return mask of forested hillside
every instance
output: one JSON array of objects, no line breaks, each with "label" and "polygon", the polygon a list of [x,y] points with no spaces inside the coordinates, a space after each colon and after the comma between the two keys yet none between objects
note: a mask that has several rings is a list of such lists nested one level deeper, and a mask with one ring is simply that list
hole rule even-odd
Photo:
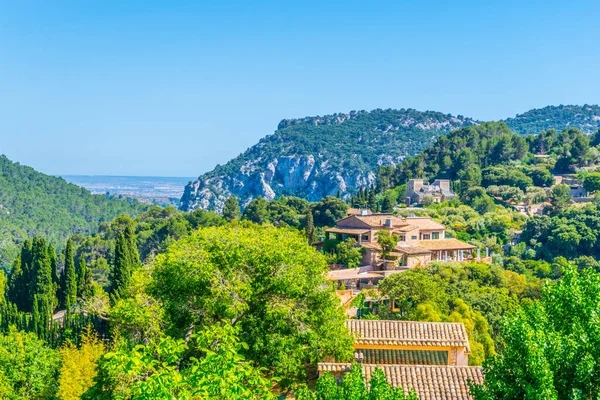
[{"label": "forested hillside", "polygon": [[513,118],[508,118],[505,121],[510,128],[517,133],[522,134],[536,134],[545,130],[554,129],[559,131],[571,127],[576,128],[587,134],[591,134],[600,128],[600,105],[586,105],[581,106],[573,105],[548,106],[543,108],[530,110]]},{"label": "forested hillside", "polygon": [[224,165],[217,167],[186,187],[181,208],[187,211],[199,208],[221,210],[226,199],[231,195],[237,196],[242,206],[258,196],[270,199],[280,195],[293,195],[316,201],[328,195],[353,193],[361,187],[371,185],[374,181],[377,166],[395,163],[410,155],[415,155],[429,146],[443,133],[477,123],[472,119],[430,111],[422,112],[411,109],[391,110],[376,109],[370,112],[362,111],[318,117],[281,121],[276,132],[260,140],[257,144]]},{"label": "forested hillside", "polygon": [[[220,165],[187,186],[181,202],[181,209],[187,211],[199,208],[221,210],[227,197],[234,195],[239,198],[242,206],[259,196],[269,199],[282,195],[293,195],[316,201],[327,195],[334,195],[339,191],[344,199],[355,193],[361,188],[373,184],[374,172],[379,166],[397,163],[406,157],[415,156],[433,144],[439,136],[454,130],[479,124],[475,119],[429,111],[421,112],[413,109],[387,110],[376,109],[370,112],[362,111],[280,121],[276,132],[263,138],[257,144],[224,165]],[[595,105],[560,105],[531,110],[505,120],[504,134],[511,130],[519,135],[535,134],[552,129],[560,132],[566,128],[577,128],[587,135],[596,132],[600,127],[600,107]]]},{"label": "forested hillside", "polygon": [[63,244],[69,236],[76,233],[91,234],[97,230],[101,222],[108,221],[123,213],[134,216],[148,207],[131,199],[110,198],[103,195],[93,195],[85,189],[68,183],[61,178],[46,175],[26,166],[15,163],[4,156],[0,156],[0,266],[8,266],[17,255],[19,244],[29,237],[36,235],[43,236],[56,245]]}]

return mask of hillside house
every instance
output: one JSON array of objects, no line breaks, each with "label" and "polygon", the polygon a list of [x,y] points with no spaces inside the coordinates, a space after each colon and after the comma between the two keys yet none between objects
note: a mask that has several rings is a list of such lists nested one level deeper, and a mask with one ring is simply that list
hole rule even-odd
[{"label": "hillside house", "polygon": [[[470,351],[468,338],[464,324],[456,323],[373,320],[347,320],[346,325],[354,337],[355,361],[360,363],[367,383],[373,370],[378,367],[384,370],[388,382],[393,386],[400,386],[407,392],[413,388],[421,399],[470,399],[468,382],[482,383],[483,379],[481,367],[468,367],[468,358]],[[326,362],[317,364],[319,374],[330,372],[339,380],[350,370],[351,364]]]},{"label": "hillside house", "polygon": [[346,321],[346,325],[354,337],[355,360],[367,364],[403,364],[426,365],[445,365],[464,366],[468,365],[468,358],[470,351],[469,343],[465,327],[463,323],[423,322],[387,320],[370,320],[350,319]]},{"label": "hillside house", "polygon": [[[369,382],[373,373],[377,368],[381,368],[385,374],[387,382],[394,387],[402,387],[406,395],[413,389],[420,400],[470,400],[474,398],[470,395],[470,384],[483,384],[484,379],[482,367],[476,366],[451,366],[429,365],[383,365],[361,364],[365,381]],[[318,363],[318,374],[331,373],[340,382],[344,374],[350,371],[352,364],[328,363]]]},{"label": "hillside house", "polygon": [[[336,222],[336,227],[326,229],[324,247],[324,251],[331,251],[339,242],[353,237],[360,246],[364,248],[363,265],[372,266],[374,270],[403,270],[419,266],[424,266],[433,261],[466,261],[475,259],[475,246],[463,242],[454,238],[445,238],[445,226],[432,220],[428,217],[411,217],[403,218],[388,214],[373,214],[369,215],[352,215]],[[381,249],[377,241],[378,234],[383,229],[399,237],[399,243],[386,261],[381,258]]]},{"label": "hillside house", "polygon": [[456,196],[452,191],[450,185],[450,180],[440,179],[436,179],[432,184],[425,184],[423,179],[410,179],[406,185],[406,192],[405,201],[407,205],[422,204],[425,197],[429,197],[432,202],[437,202],[437,203],[452,199]]}]

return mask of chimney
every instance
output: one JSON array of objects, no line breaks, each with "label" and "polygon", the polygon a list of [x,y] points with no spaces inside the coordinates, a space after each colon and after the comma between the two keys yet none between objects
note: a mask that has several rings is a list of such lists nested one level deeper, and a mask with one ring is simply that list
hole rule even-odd
[{"label": "chimney", "polygon": [[360,211],[360,215],[363,216],[367,216],[368,214],[368,210],[366,209],[361,209]]}]

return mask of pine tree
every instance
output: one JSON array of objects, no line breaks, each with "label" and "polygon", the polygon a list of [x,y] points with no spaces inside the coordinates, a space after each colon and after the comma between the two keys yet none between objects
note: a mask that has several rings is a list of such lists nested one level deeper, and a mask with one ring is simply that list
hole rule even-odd
[{"label": "pine tree", "polygon": [[305,231],[308,242],[311,244],[317,241],[317,233],[314,224],[314,220],[312,212],[313,211],[309,208],[308,207],[305,213],[306,218],[306,222]]},{"label": "pine tree", "polygon": [[130,260],[130,256],[128,253],[128,246],[125,237],[122,232],[118,232],[115,247],[115,252],[114,256],[111,286],[111,291],[114,298],[118,298],[121,294],[120,292],[126,288],[130,280],[132,270]]},{"label": "pine tree", "polygon": [[77,300],[77,277],[75,265],[73,245],[71,239],[68,239],[65,251],[65,264],[63,272],[61,276],[61,303],[68,312]]},{"label": "pine tree", "polygon": [[224,202],[223,217],[228,221],[232,221],[240,218],[240,209],[239,205],[238,200],[235,196],[231,196]]}]

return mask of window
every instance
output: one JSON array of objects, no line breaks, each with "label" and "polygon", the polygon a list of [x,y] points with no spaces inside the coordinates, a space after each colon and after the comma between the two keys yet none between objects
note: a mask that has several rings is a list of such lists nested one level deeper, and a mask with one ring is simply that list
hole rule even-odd
[{"label": "window", "polygon": [[429,234],[423,234],[422,236],[422,240],[429,240],[431,239],[431,235]]},{"label": "window", "polygon": [[414,235],[412,236],[411,237],[412,240],[417,240],[417,236]]},{"label": "window", "polygon": [[369,235],[362,235],[361,237],[361,241],[367,241],[368,243],[369,239]]},{"label": "window", "polygon": [[439,239],[440,239],[440,233],[438,232],[433,232],[431,238],[436,240]]},{"label": "window", "polygon": [[404,235],[400,236],[400,241],[402,241],[402,242],[406,241],[406,237],[407,236]]}]

